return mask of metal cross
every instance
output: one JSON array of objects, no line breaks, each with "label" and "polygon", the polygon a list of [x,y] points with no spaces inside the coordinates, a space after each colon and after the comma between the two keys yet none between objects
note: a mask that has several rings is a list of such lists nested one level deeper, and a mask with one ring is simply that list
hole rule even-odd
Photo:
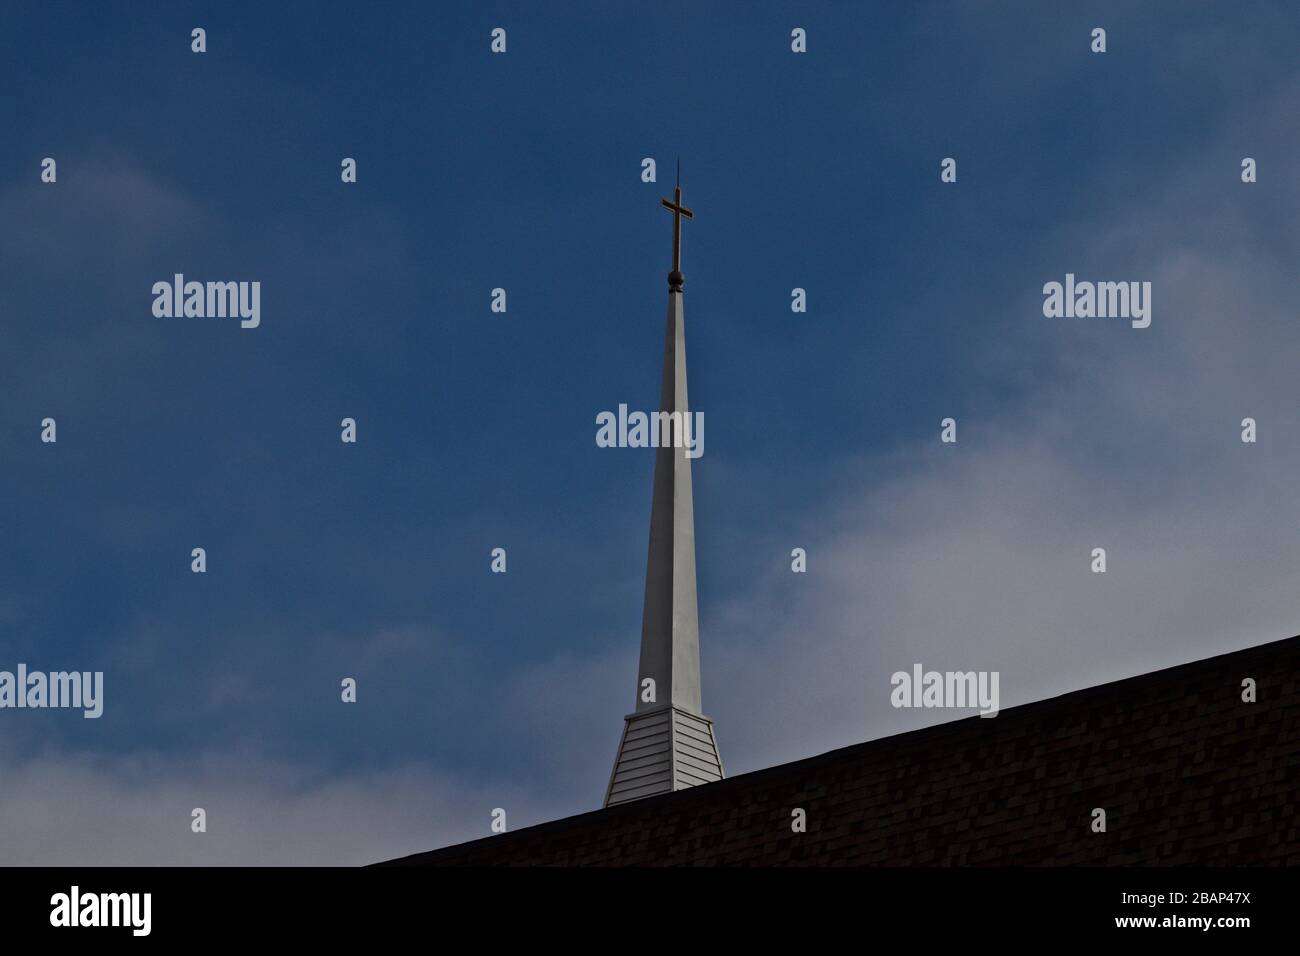
[{"label": "metal cross", "polygon": [[693,219],[693,211],[681,204],[682,193],[679,181],[675,187],[674,200],[661,199],[661,204],[666,208],[672,210],[674,214],[672,272],[680,276],[680,252],[681,218]]}]

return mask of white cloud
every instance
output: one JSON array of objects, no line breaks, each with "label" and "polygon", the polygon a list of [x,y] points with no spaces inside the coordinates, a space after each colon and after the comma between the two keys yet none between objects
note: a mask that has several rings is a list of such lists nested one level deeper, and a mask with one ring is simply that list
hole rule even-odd
[{"label": "white cloud", "polygon": [[[565,811],[532,799],[517,785],[472,784],[416,766],[362,774],[326,773],[231,753],[177,761],[150,754],[113,760],[85,754],[48,754],[33,759],[5,758],[5,799],[0,804],[0,830],[4,865],[360,865],[488,835],[492,808],[504,807],[512,829]],[[207,833],[191,833],[191,810],[199,806],[207,811]]]},{"label": "white cloud", "polygon": [[[1004,707],[1300,633],[1300,499],[1293,482],[1300,469],[1300,380],[1294,375],[1300,340],[1294,296],[1295,222],[1288,218],[1267,238],[1251,231],[1259,207],[1232,167],[1194,156],[1187,169],[1125,208],[1107,207],[1057,235],[1018,276],[1030,292],[1012,306],[1026,345],[1054,371],[1016,408],[993,420],[963,419],[956,446],[940,446],[937,428],[901,453],[865,457],[846,468],[839,497],[811,515],[794,535],[761,544],[779,555],[797,543],[808,548],[810,572],[802,577],[783,569],[713,611],[704,642],[705,700],[731,772],[761,767],[966,714],[891,709],[889,675],[916,662],[939,669],[1000,669]],[[1155,312],[1151,329],[1134,330],[1121,320],[1043,319],[1036,290],[1069,269],[1089,278],[1153,280]],[[1259,112],[1276,142],[1294,93],[1283,91]],[[1109,571],[1095,576],[1088,567],[1092,547],[1108,549]],[[1294,209],[1295,185],[1274,183],[1272,199]],[[1259,421],[1259,444],[1240,442],[1241,418]],[[1061,262],[1059,274],[1035,271],[1044,259]],[[1002,369],[1009,343],[989,344]]]}]

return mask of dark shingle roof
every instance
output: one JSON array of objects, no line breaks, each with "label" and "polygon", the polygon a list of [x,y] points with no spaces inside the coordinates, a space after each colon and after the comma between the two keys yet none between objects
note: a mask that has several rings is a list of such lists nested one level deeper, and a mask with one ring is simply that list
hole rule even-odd
[{"label": "dark shingle roof", "polygon": [[[893,736],[722,781],[395,860],[381,865],[1040,865],[1215,865],[1300,864],[1300,636],[1004,710],[995,718],[972,717]],[[1107,832],[1094,834],[1090,827],[1094,807],[1106,809]],[[1242,702],[1242,681],[1249,676],[1257,682],[1257,703]],[[807,833],[791,832],[792,809],[807,811]]]}]

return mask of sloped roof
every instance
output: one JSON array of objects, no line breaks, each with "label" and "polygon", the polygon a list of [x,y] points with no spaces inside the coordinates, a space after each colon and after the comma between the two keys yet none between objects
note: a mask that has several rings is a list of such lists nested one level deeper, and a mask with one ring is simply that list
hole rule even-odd
[{"label": "sloped roof", "polygon": [[[970,717],[837,750],[812,758],[381,864],[404,866],[507,865],[1187,865],[1300,864],[1300,637],[1294,637],[1004,710],[995,718]],[[1242,680],[1249,677],[1257,683],[1257,703],[1242,702]],[[1093,809],[1105,808],[1107,832],[1092,833]],[[792,810],[806,811],[807,832],[791,832]]]}]

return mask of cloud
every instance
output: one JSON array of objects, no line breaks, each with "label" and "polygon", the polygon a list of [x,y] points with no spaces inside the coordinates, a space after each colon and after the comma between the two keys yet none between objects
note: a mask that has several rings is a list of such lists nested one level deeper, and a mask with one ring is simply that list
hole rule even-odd
[{"label": "cloud", "polygon": [[[488,835],[492,809],[502,807],[512,828],[563,812],[510,785],[474,784],[415,765],[356,775],[322,772],[235,754],[211,754],[193,759],[173,759],[154,754],[115,759],[83,753],[50,754],[27,760],[5,759],[5,799],[0,805],[4,865],[108,866],[113,865],[358,865]],[[207,810],[207,833],[191,833],[191,809]]]},{"label": "cloud", "polygon": [[27,267],[45,266],[57,278],[72,262],[84,267],[88,259],[103,261],[118,267],[159,249],[159,244],[174,240],[179,232],[212,228],[212,221],[193,199],[144,170],[137,162],[110,153],[61,163],[56,184],[40,183],[34,170],[29,181],[11,186],[0,198],[0,213],[9,228],[0,232],[0,249],[8,260],[20,259]]},{"label": "cloud", "polygon": [[[1300,244],[1293,219],[1264,237],[1251,232],[1260,198],[1237,180],[1235,168],[1195,156],[1140,201],[1095,209],[1089,221],[1069,224],[1006,279],[1031,291],[1010,306],[1026,351],[1050,371],[1016,408],[960,420],[957,445],[940,446],[937,428],[905,449],[858,458],[839,477],[839,495],[803,518],[802,527],[757,545],[780,555],[799,545],[808,549],[808,575],[791,575],[787,565],[712,609],[704,644],[705,700],[731,773],[760,767],[966,714],[895,710],[889,705],[890,675],[917,662],[938,669],[999,669],[1004,707],[1300,633],[1300,499],[1293,482],[1300,465],[1299,393],[1293,365],[1300,348],[1294,305],[1294,264]],[[1088,277],[1153,281],[1156,313],[1152,329],[1134,331],[1125,320],[1044,320],[1037,288],[1068,270]],[[1257,146],[1275,156],[1295,86],[1260,107]],[[1267,201],[1295,208],[1295,184],[1275,181]],[[1240,442],[1241,419],[1259,422],[1259,444]],[[1090,573],[1090,551],[1107,548],[1107,574]],[[1189,230],[1185,206],[1195,199],[1197,228]],[[999,357],[1016,348],[1003,340],[987,347]]]},{"label": "cloud", "polygon": [[[316,705],[310,725],[344,748],[355,737],[370,741],[394,720],[409,720],[425,729],[429,751],[410,758],[317,764],[252,750],[260,721],[303,718],[279,713],[260,667],[248,668],[263,681],[217,675],[193,720],[176,711],[171,720],[218,728],[224,709],[262,715],[238,724],[239,734],[217,733],[225,749],[207,749],[191,755],[168,751],[51,750],[11,741],[0,748],[5,784],[0,820],[5,865],[360,865],[486,836],[493,808],[504,807],[511,830],[600,807],[622,726],[621,715],[632,708],[635,649],[633,635],[610,640],[613,651],[587,659],[560,655],[497,677],[482,667],[469,672],[465,657],[425,695],[409,690],[392,698],[372,680],[363,679],[357,718],[322,717],[344,705]],[[359,674],[376,668],[414,683],[441,675],[440,663],[457,642],[396,628],[365,639],[328,634],[321,637],[319,652],[325,658],[350,648]],[[190,811],[197,806],[207,810],[208,833],[190,833]],[[484,769],[498,751],[523,755],[496,772]],[[451,748],[454,739],[479,754],[464,767],[466,755]],[[319,681],[337,701],[337,683]]]}]

